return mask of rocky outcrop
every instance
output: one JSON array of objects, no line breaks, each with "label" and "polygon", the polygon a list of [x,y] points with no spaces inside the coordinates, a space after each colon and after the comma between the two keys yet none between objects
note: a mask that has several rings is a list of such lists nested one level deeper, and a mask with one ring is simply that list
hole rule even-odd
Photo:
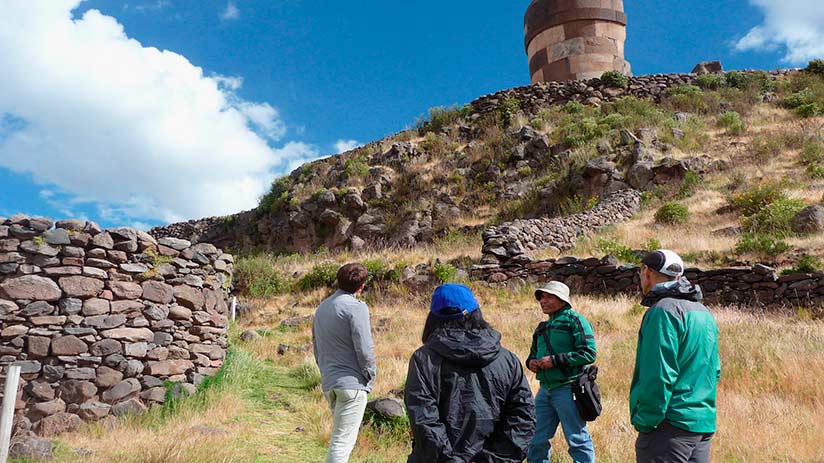
[{"label": "rocky outcrop", "polygon": [[[54,224],[49,219],[18,216],[0,221],[0,366],[15,364],[22,366],[21,387],[16,406],[16,431],[20,437],[32,433],[48,437],[76,428],[82,420],[94,421],[121,414],[139,412],[166,399],[166,381],[179,383],[184,390],[194,391],[195,385],[221,367],[227,345],[227,290],[230,286],[234,259],[211,244],[195,244],[176,238],[157,239],[144,232],[127,228],[103,230],[92,222],[69,220]],[[19,446],[21,453],[38,450],[24,443]]]},{"label": "rocky outcrop", "polygon": [[[479,208],[490,208],[493,215],[514,200],[523,199],[535,189],[539,189],[537,204],[544,208],[530,212],[531,216],[559,214],[558,199],[577,195],[584,200],[628,188],[645,190],[678,182],[688,170],[712,169],[710,161],[674,159],[667,152],[673,147],[659,142],[653,130],[643,129],[636,134],[625,133],[619,145],[599,144],[599,156],[580,169],[569,146],[551,143],[548,137],[528,127],[518,127],[493,136],[485,132],[485,123],[498,120],[500,110],[513,111],[507,104],[516,99],[523,115],[530,119],[545,108],[574,101],[595,106],[627,96],[660,100],[670,87],[697,83],[697,74],[672,74],[632,77],[624,88],[598,80],[541,83],[510,89],[476,99],[456,123],[434,129],[421,141],[411,131],[368,144],[355,150],[306,164],[276,182],[277,199],[258,210],[158,227],[149,232],[155,237],[174,237],[242,251],[265,249],[276,252],[307,252],[323,247],[333,250],[391,246],[407,246],[428,242],[458,228],[461,216],[476,217]],[[573,173],[563,184],[537,184],[540,177],[548,178],[572,166]],[[676,113],[673,136],[684,136],[683,124],[689,115]],[[791,71],[774,71],[771,75],[778,76]]]}]

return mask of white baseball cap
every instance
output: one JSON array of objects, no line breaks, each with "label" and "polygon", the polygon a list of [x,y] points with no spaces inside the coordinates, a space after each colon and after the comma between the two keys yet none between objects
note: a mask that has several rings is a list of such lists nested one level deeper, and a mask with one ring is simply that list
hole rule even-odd
[{"label": "white baseball cap", "polygon": [[677,278],[683,275],[685,267],[683,261],[680,256],[671,250],[659,249],[648,253],[642,260],[642,264],[664,275]]}]

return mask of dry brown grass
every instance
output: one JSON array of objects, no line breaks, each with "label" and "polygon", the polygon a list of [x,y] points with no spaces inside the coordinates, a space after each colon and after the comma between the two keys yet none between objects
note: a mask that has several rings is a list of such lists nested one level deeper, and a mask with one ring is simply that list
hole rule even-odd
[{"label": "dry brown grass", "polygon": [[[824,384],[815,380],[824,365],[824,323],[776,315],[756,315],[725,308],[714,308],[721,332],[720,343],[723,373],[719,391],[719,430],[713,446],[713,461],[819,461],[824,452],[824,441],[816,437],[824,434]],[[590,426],[599,460],[619,462],[633,461],[635,431],[630,426],[626,400],[634,362],[636,335],[642,312],[635,307],[635,299],[623,296],[615,298],[575,297],[576,306],[594,325],[598,344],[598,363],[601,369],[600,382],[606,413]],[[421,344],[419,338],[428,305],[428,294],[407,294],[397,291],[385,291],[370,308],[374,326],[382,319],[387,329],[374,333],[379,374],[373,395],[384,396],[403,387],[409,355]],[[528,288],[515,292],[472,285],[488,320],[503,334],[503,344],[524,359],[528,352],[532,329],[543,319]],[[361,433],[353,458],[354,462],[404,462],[409,443],[406,439],[382,435],[367,425]],[[308,327],[294,332],[278,332],[248,347],[256,355],[290,369],[312,361],[311,353],[289,352],[283,356],[276,355],[277,344],[303,345],[311,341]],[[331,426],[328,412],[319,390],[307,393],[292,415],[290,427],[302,426],[320,446],[327,444]],[[311,314],[324,293],[317,292],[283,298],[264,305],[245,325],[271,329],[273,324],[266,313],[281,310],[285,303],[300,315]],[[561,457],[556,461],[568,461],[560,432],[554,441]],[[531,384],[536,391],[538,384],[532,379]]]}]

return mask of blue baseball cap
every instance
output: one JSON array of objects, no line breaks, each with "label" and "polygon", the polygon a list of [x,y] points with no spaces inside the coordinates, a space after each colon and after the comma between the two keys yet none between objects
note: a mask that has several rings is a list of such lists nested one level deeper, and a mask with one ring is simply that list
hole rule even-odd
[{"label": "blue baseball cap", "polygon": [[443,319],[459,319],[478,309],[479,305],[473,293],[467,286],[459,284],[445,284],[436,288],[433,293],[429,311],[438,318]]}]

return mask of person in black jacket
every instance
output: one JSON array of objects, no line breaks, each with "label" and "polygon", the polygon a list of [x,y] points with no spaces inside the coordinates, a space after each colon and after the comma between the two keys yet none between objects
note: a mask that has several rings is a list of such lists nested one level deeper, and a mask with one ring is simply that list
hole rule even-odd
[{"label": "person in black jacket", "polygon": [[500,344],[501,335],[484,320],[476,300],[470,289],[463,285],[447,284],[437,287],[433,295],[422,338],[423,344],[410,359],[404,397],[413,435],[412,451],[408,458],[407,463],[459,463],[475,462],[522,463],[535,429],[534,403],[532,394],[519,359]]}]

